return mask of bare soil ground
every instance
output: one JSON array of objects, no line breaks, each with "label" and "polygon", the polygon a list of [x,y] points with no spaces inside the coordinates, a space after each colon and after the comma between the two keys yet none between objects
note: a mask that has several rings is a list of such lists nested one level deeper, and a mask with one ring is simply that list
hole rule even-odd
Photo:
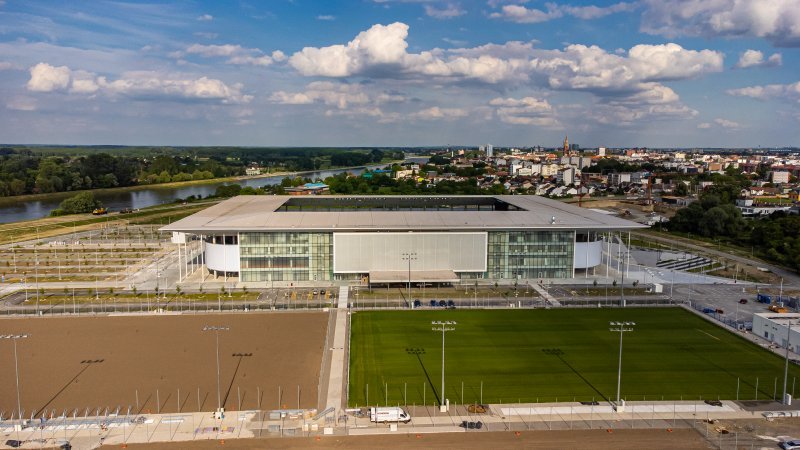
[{"label": "bare soil ground", "polygon": [[[698,433],[690,429],[677,429],[670,433],[662,429],[656,430],[615,430],[612,434],[602,430],[566,431],[525,431],[518,434],[511,432],[472,432],[466,433],[410,434],[346,437],[294,438],[224,440],[224,448],[243,449],[271,448],[282,449],[342,448],[353,449],[397,448],[412,449],[416,448],[433,449],[500,449],[511,448],[542,449],[587,448],[600,450],[605,449],[707,449],[711,447]],[[145,445],[129,445],[129,448],[172,449],[186,448],[187,442],[177,442]],[[222,448],[220,441],[213,440],[191,442],[191,448],[201,449]]]},{"label": "bare soil ground", "polygon": [[[213,331],[201,331],[204,326],[229,326],[230,331],[219,331],[220,384],[221,400],[227,410],[238,410],[241,396],[241,409],[269,409],[298,407],[298,388],[300,408],[317,408],[319,373],[328,318],[327,313],[315,312],[232,315],[210,315],[0,319],[0,334],[27,333],[31,336],[17,341],[21,390],[21,401],[24,415],[29,417],[32,411],[78,411],[81,416],[85,409],[107,408],[136,411],[136,394],[138,389],[139,412],[211,411],[217,408],[217,390],[215,336]],[[16,408],[14,359],[12,341],[4,339],[0,341],[0,409],[6,417]]]}]

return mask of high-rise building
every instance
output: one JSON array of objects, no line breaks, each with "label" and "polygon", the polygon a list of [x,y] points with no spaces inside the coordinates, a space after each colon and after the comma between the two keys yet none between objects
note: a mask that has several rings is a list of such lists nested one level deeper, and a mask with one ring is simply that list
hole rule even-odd
[{"label": "high-rise building", "polygon": [[486,147],[486,156],[489,157],[493,157],[493,145],[491,144],[487,144]]}]

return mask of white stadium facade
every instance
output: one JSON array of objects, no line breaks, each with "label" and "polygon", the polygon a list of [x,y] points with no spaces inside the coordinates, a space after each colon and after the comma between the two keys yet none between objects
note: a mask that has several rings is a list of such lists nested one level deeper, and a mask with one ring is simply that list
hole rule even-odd
[{"label": "white stadium facade", "polygon": [[604,246],[613,234],[644,227],[637,223],[537,196],[352,196],[321,195],[317,196],[237,196],[161,228],[172,233],[176,243],[198,238],[203,245],[199,259],[204,275],[244,282],[298,283],[327,281],[383,283],[455,283],[480,280],[504,281],[523,279],[568,278],[591,271],[602,263]]}]

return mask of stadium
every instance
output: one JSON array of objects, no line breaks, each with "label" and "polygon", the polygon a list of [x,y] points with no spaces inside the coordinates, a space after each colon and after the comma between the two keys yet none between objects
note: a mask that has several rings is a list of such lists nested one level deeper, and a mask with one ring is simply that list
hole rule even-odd
[{"label": "stadium", "polygon": [[593,269],[602,263],[603,247],[612,234],[644,227],[637,223],[541,197],[500,195],[496,196],[407,196],[393,197],[354,196],[238,196],[164,227],[162,231],[173,232],[173,242],[184,243],[189,239],[200,239],[202,243],[199,267],[203,274],[243,282],[309,282],[332,281],[386,284],[407,282],[422,283],[454,283],[482,279],[502,280],[551,278],[564,279]]}]

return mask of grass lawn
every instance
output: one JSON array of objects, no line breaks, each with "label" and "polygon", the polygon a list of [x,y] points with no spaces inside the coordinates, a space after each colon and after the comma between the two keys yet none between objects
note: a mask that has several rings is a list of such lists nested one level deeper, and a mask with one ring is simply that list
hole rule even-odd
[{"label": "grass lawn", "polygon": [[[738,377],[740,384],[739,399],[755,400],[758,377],[758,399],[771,399],[777,376],[777,396],[781,395],[784,365],[783,359],[680,308],[631,309],[384,311],[356,312],[352,317],[349,401],[351,406],[366,404],[368,395],[370,404],[433,404],[441,391],[441,332],[432,331],[431,320],[457,321],[456,330],[446,332],[446,397],[461,404],[462,381],[464,403],[479,401],[482,392],[484,403],[504,403],[615,399],[616,392],[619,334],[609,331],[609,321],[635,321],[635,331],[624,334],[622,397],[630,401],[648,398],[681,399],[736,399]],[[800,367],[790,364],[788,390],[792,391],[793,377],[800,378]]]}]

